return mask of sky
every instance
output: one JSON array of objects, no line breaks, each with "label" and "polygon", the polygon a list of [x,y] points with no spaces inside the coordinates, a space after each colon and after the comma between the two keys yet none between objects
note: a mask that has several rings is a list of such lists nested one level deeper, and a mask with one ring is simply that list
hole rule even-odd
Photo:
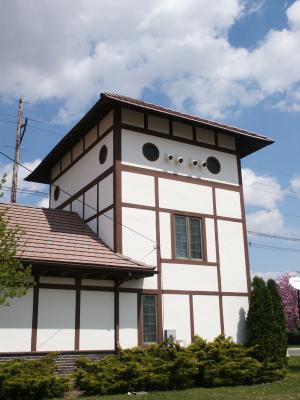
[{"label": "sky", "polygon": [[[29,119],[21,150],[21,161],[28,169],[34,169],[40,161],[98,99],[101,92],[107,91],[140,98],[157,104],[236,126],[271,137],[275,140],[274,144],[243,159],[242,163],[248,230],[256,232],[291,238],[286,240],[249,234],[251,271],[272,277],[277,273],[300,270],[300,212],[300,0],[142,0],[38,0],[0,0],[0,139],[0,151],[13,158],[18,98],[24,96],[24,113]],[[20,168],[18,203],[47,206],[47,186],[22,181],[28,171]],[[8,159],[0,154],[0,175],[6,171],[8,175],[4,200],[8,201],[12,165]],[[45,195],[24,193],[24,191],[39,191]]]}]

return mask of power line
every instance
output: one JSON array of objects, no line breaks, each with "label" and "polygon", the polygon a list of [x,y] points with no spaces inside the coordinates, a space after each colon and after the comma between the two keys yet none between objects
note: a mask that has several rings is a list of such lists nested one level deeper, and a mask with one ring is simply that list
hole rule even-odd
[{"label": "power line", "polygon": [[271,234],[269,234],[261,232],[257,232],[249,230],[248,229],[247,233],[258,236],[264,237],[281,240],[284,240],[296,242],[300,242],[300,238],[291,237],[287,236],[283,236]]},{"label": "power line", "polygon": [[[118,224],[123,227],[145,239],[152,242],[152,243],[157,243],[152,239],[127,226],[115,220],[104,213],[102,215]],[[93,210],[93,211],[98,212],[98,210],[92,206],[84,202],[78,198],[75,200],[79,202]],[[18,161],[18,165],[25,169],[29,172],[31,173],[34,172],[24,165]],[[8,159],[12,161],[14,161],[14,159],[1,151],[0,150],[0,154]],[[67,195],[67,196],[72,197],[72,195],[66,191],[60,186],[59,185],[60,190]],[[53,187],[58,187],[58,185],[52,184]]]},{"label": "power line", "polygon": [[[45,193],[37,191],[26,189],[17,189],[17,193],[18,192],[25,194],[35,195],[43,197],[47,197],[48,199],[48,195]],[[11,191],[13,189],[10,187],[2,187],[1,190],[7,191]]]},{"label": "power line", "polygon": [[248,242],[249,246],[254,248],[258,248],[267,250],[284,251],[293,253],[300,252],[300,248],[294,248],[280,247],[268,245],[261,244],[250,242]]}]

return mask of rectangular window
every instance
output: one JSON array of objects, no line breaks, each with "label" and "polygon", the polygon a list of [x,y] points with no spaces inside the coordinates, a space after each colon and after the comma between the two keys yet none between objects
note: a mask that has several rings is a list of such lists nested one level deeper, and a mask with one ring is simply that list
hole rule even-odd
[{"label": "rectangular window", "polygon": [[156,295],[142,295],[142,319],[143,339],[143,343],[153,343],[157,342],[157,312]]},{"label": "rectangular window", "polygon": [[202,242],[202,220],[198,218],[183,216],[175,216],[175,231],[176,253],[176,258],[197,259],[203,259]]}]

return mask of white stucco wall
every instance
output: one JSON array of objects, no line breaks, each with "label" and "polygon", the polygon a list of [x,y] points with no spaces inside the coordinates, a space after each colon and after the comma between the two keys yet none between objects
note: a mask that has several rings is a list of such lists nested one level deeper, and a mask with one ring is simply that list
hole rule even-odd
[{"label": "white stucco wall", "polygon": [[216,194],[216,211],[218,216],[222,216],[226,217],[235,218],[241,219],[241,214],[240,193],[238,192],[223,189],[219,189],[217,188],[215,192]]},{"label": "white stucco wall", "polygon": [[114,350],[114,294],[110,292],[87,291],[81,290],[81,307],[80,330],[80,350]]},{"label": "white stucco wall", "polygon": [[45,289],[39,289],[39,296],[38,326],[37,333],[37,351],[47,351],[70,350],[74,350],[75,320],[75,290]]},{"label": "white stucco wall", "polygon": [[137,309],[137,294],[133,293],[119,293],[119,337],[120,345],[122,349],[134,347],[138,345],[138,332]]},{"label": "white stucco wall", "polygon": [[[122,207],[122,224],[123,254],[139,261],[152,265],[157,265],[157,258],[156,251],[153,246],[156,246],[156,225],[155,212],[151,211],[132,208]],[[136,232],[146,237],[143,237],[135,233]],[[134,230],[135,232],[128,229],[127,228]]]},{"label": "white stucco wall", "polygon": [[222,289],[223,291],[234,292],[247,292],[246,268],[245,261],[243,230],[242,223],[218,220],[218,230],[219,248],[220,266]]},{"label": "white stucco wall", "polygon": [[85,192],[84,197],[84,219],[88,219],[89,218],[97,213],[97,185],[94,186]]},{"label": "white stucco wall", "polygon": [[224,325],[225,335],[232,337],[234,341],[241,342],[245,342],[246,338],[245,320],[248,310],[249,305],[248,301],[248,297],[243,297],[223,296],[223,305]]},{"label": "white stucco wall", "polygon": [[197,265],[179,264],[169,264],[163,263],[161,267],[162,273],[162,283],[163,289],[186,290],[209,291],[218,291],[217,272],[217,268],[214,266]]},{"label": "white stucco wall", "polygon": [[123,283],[120,287],[125,288],[144,289],[157,289],[157,275],[155,274],[156,275],[150,277],[138,279],[132,279]]},{"label": "white stucco wall", "polygon": [[125,108],[122,108],[121,116],[122,120],[122,123],[131,125],[144,128],[144,113],[140,112],[139,112]]},{"label": "white stucco wall", "polygon": [[99,238],[101,238],[109,247],[113,249],[114,245],[114,228],[113,224],[114,212],[113,208],[98,217],[99,229]]},{"label": "white stucco wall", "polygon": [[114,281],[107,280],[91,279],[82,279],[81,285],[95,286],[113,287],[114,287]]},{"label": "white stucco wall", "polygon": [[[59,178],[55,181],[55,185],[59,185],[61,188],[61,192],[58,200],[54,202],[53,194],[54,196],[54,188],[51,189],[51,195],[50,204],[52,208],[55,208],[65,201],[69,199],[69,195],[63,192],[64,191],[72,195],[76,194],[80,190],[100,175],[113,164],[113,134],[111,133],[97,144],[81,158],[68,170]],[[105,163],[101,165],[99,162],[99,151],[103,145],[106,145],[108,149],[108,154]]]},{"label": "white stucco wall", "polygon": [[218,296],[194,295],[193,298],[194,329],[194,333],[204,339],[211,341],[218,336],[221,332],[220,319],[219,298]]},{"label": "white stucco wall", "polygon": [[206,218],[205,220],[206,240],[207,260],[209,262],[216,262],[216,250],[215,235],[215,231],[214,220],[211,218]]},{"label": "white stucco wall", "polygon": [[162,258],[166,258],[168,259],[172,257],[171,246],[171,221],[170,214],[161,212],[160,214],[159,212],[160,228],[160,246],[161,256]]},{"label": "white stucco wall", "polygon": [[100,211],[113,204],[113,174],[110,174],[104,179],[100,182],[99,183],[99,211]]},{"label": "white stucco wall", "polygon": [[92,219],[91,221],[87,222],[87,225],[91,228],[93,232],[97,234],[97,218]]},{"label": "white stucco wall", "polygon": [[169,179],[165,179],[159,178],[159,206],[162,208],[167,208],[184,211],[211,214],[213,213],[212,190],[210,187],[196,184],[176,181]]},{"label": "white stucco wall", "polygon": [[82,195],[77,198],[79,199],[74,200],[72,203],[72,211],[78,213],[81,218],[83,217],[83,197]]},{"label": "white stucco wall", "polygon": [[[122,129],[122,163],[135,166],[187,176],[195,177],[213,181],[238,185],[238,174],[237,159],[235,155],[212,149],[208,149],[203,147],[182,143],[176,141],[131,131]],[[211,174],[207,168],[189,165],[192,158],[199,161],[204,161],[211,156],[216,157],[220,162],[221,166],[221,170],[219,174]],[[144,144],[149,142],[154,144],[158,147],[160,154],[159,159],[154,162],[148,161],[144,156],[142,150]],[[184,161],[181,165],[177,164],[174,158],[172,162],[165,160],[165,155],[169,153],[173,154],[175,159],[176,156],[182,156]]]},{"label": "white stucco wall", "polygon": [[154,177],[149,176],[145,175],[127,172],[122,171],[122,201],[126,203],[138,204],[142,205],[155,206],[155,196]]},{"label": "white stucco wall", "polygon": [[0,352],[15,352],[30,351],[31,347],[32,316],[33,304],[33,290],[30,288],[26,296],[12,299],[9,306],[0,306]]},{"label": "white stucco wall", "polygon": [[188,345],[191,341],[190,316],[189,295],[181,295],[165,294],[162,296],[163,306],[163,329],[176,330],[176,340],[180,342],[183,345]]}]

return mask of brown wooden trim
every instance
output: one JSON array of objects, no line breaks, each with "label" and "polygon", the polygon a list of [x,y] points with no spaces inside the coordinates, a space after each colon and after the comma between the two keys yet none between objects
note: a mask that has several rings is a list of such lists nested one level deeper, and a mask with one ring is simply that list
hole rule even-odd
[{"label": "brown wooden trim", "polygon": [[114,112],[114,122],[113,126],[114,138],[114,188],[113,192],[114,204],[114,251],[118,253],[122,254],[122,215],[121,198],[122,194],[121,179],[121,144],[122,146],[121,137],[121,107],[115,107]]},{"label": "brown wooden trim", "polygon": [[[223,305],[222,294],[221,296],[222,288],[221,278],[220,263],[219,247],[218,232],[218,223],[217,219],[214,219],[215,240],[216,255],[217,265],[217,277],[218,283],[219,299],[219,303],[220,321],[221,333],[224,334],[224,322]],[[216,197],[215,188],[213,188],[213,205],[214,215],[216,215]]]},{"label": "brown wooden trim", "polygon": [[71,196],[65,201],[63,203],[56,207],[57,209],[61,209],[63,208],[72,202],[72,201],[76,200],[80,201],[77,198],[84,194],[85,192],[103,180],[112,173],[113,173],[113,166],[111,166],[96,178],[84,187],[77,192]]},{"label": "brown wooden trim", "polygon": [[108,206],[100,211],[97,212],[97,213],[85,220],[83,221],[86,223],[87,223],[100,216],[104,214],[114,208],[114,205],[112,204],[109,206]]},{"label": "brown wooden trim", "polygon": [[142,294],[143,293],[139,292],[137,294],[137,319],[138,337],[138,344],[140,347],[143,343],[143,336],[142,317]]},{"label": "brown wooden trim", "polygon": [[[182,138],[177,136],[174,136],[169,133],[163,133],[152,130],[131,125],[122,123],[121,126],[122,129],[131,131],[145,134],[161,138],[172,140],[179,142],[196,146],[200,147],[214,150],[231,154],[236,154],[236,150],[232,150],[222,147],[220,147],[216,142],[216,145],[211,145],[207,143],[195,141],[195,142],[191,139]],[[171,118],[172,121],[175,121],[175,118]],[[166,118],[164,119],[169,119],[170,122],[170,118]],[[206,130],[209,127],[205,127]]]},{"label": "brown wooden trim", "polygon": [[250,301],[251,289],[251,279],[250,264],[249,257],[248,240],[247,233],[246,218],[244,201],[243,188],[240,157],[237,157],[238,167],[238,172],[240,187],[241,188],[240,193],[240,203],[242,219],[243,233],[244,251],[245,259],[246,273],[247,285],[249,297],[249,301]]},{"label": "brown wooden trim", "polygon": [[202,295],[219,296],[242,297],[248,297],[248,293],[246,292],[227,292],[211,291],[207,291],[187,290],[166,289],[161,291],[164,294],[189,295]]},{"label": "brown wooden trim", "polygon": [[80,278],[76,278],[75,282],[76,292],[75,312],[75,339],[74,348],[75,350],[79,350],[80,346],[80,316],[81,296],[81,280]]},{"label": "brown wooden trim", "polygon": [[168,259],[164,258],[160,260],[162,261],[161,262],[165,264],[187,264],[191,265],[208,266],[216,267],[218,263],[214,262],[209,262],[205,260],[184,259],[178,258],[174,258]]},{"label": "brown wooden trim", "polygon": [[[98,217],[99,209],[99,181],[97,184],[97,197],[96,195],[97,199],[97,222],[96,227],[97,231],[96,231],[98,238],[99,236],[99,221]],[[99,134],[99,124],[97,124],[98,129],[98,133],[96,134]]]},{"label": "brown wooden trim", "polygon": [[131,172],[139,174],[146,175],[159,178],[172,180],[199,185],[206,186],[213,188],[213,187],[227,190],[231,191],[240,192],[240,186],[238,185],[229,184],[206,180],[201,178],[197,178],[188,176],[180,175],[173,173],[148,169],[147,168],[139,167],[134,166],[121,163],[121,170],[127,172]]},{"label": "brown wooden trim", "polygon": [[[103,286],[85,285],[81,285],[81,290],[90,291],[99,291],[110,292],[114,292],[115,290],[115,288],[110,286]],[[119,291],[121,291],[120,288]]]},{"label": "brown wooden trim", "polygon": [[[184,211],[180,210],[165,208],[159,208],[159,212],[163,212],[172,214],[176,214],[180,215],[193,217],[198,218],[208,218],[222,220],[230,222],[235,222],[242,223],[242,219],[229,217],[220,216],[212,214],[207,214],[191,212]],[[131,208],[141,209],[144,210],[155,211],[156,207],[137,204],[131,203],[122,203],[122,207]]]},{"label": "brown wooden trim", "polygon": [[193,295],[191,294],[189,294],[189,300],[190,318],[190,324],[191,342],[195,341],[194,340],[195,335],[194,332],[194,319],[193,302]]},{"label": "brown wooden trim", "polygon": [[158,289],[157,300],[157,338],[159,343],[163,341],[163,318],[162,295],[162,289],[161,266],[161,261],[160,238],[160,230],[159,207],[159,193],[158,178],[156,177],[154,178],[155,198],[155,208],[156,230],[156,244],[157,264],[157,268],[158,272],[157,277],[157,285]]},{"label": "brown wooden trim", "polygon": [[31,344],[31,351],[35,352],[36,351],[37,339],[38,319],[39,298],[39,276],[36,275],[34,278],[33,299],[32,323]]},{"label": "brown wooden trim", "polygon": [[115,346],[115,351],[119,351],[120,347],[119,334],[119,291],[119,283],[117,282],[115,282],[114,299],[114,324],[115,340],[114,338]]},{"label": "brown wooden trim", "polygon": [[[85,146],[85,134],[82,138],[83,142],[83,151],[74,161],[73,158],[73,149],[74,145],[71,149],[71,162],[63,171],[60,165],[60,172],[52,181],[51,179],[51,184],[52,184],[63,175],[73,166],[82,158],[94,147],[110,133],[112,132],[113,127],[111,126],[94,142],[86,149]],[[61,160],[60,158],[60,163],[61,165]]]}]

